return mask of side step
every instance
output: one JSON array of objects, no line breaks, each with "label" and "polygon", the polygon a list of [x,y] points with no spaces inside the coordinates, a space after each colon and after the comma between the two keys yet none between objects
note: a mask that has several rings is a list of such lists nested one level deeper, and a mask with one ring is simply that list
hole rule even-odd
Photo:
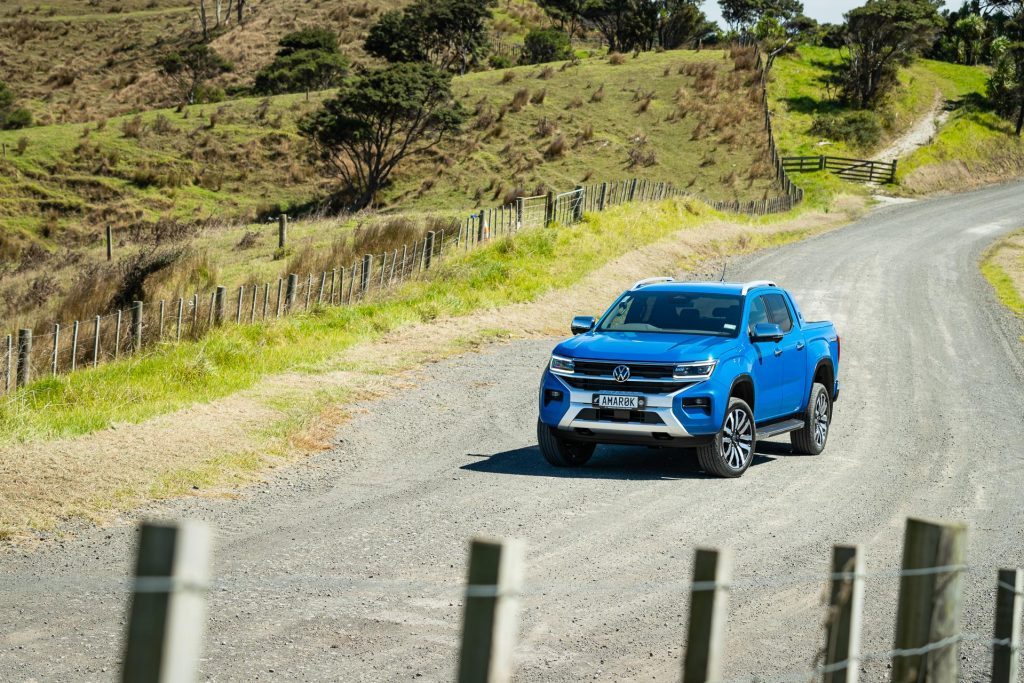
[{"label": "side step", "polygon": [[804,420],[796,419],[790,419],[781,422],[770,424],[757,430],[756,435],[757,439],[766,439],[803,428],[805,424]]}]

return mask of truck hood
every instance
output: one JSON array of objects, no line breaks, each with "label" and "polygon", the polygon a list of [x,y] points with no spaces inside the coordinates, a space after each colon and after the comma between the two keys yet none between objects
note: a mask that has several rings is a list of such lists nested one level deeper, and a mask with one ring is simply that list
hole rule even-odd
[{"label": "truck hood", "polygon": [[702,335],[624,332],[585,333],[564,341],[555,348],[554,354],[578,359],[647,362],[680,362],[708,360],[721,358],[738,345],[738,340],[734,338]]}]

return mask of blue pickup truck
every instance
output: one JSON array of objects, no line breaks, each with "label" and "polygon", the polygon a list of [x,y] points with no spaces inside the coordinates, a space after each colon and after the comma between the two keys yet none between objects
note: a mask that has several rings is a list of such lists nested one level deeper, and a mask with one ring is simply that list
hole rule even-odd
[{"label": "blue pickup truck", "polygon": [[741,283],[686,283],[663,277],[640,281],[619,297],[601,318],[575,317],[572,322],[573,337],[556,346],[541,381],[538,438],[541,453],[554,466],[581,466],[591,458],[597,444],[635,444],[659,447],[694,448],[705,473],[725,477],[740,477],[752,463],[757,440],[789,433],[795,451],[815,455],[824,451],[839,384],[840,338],[831,322],[806,322],[790,293],[768,281]]}]

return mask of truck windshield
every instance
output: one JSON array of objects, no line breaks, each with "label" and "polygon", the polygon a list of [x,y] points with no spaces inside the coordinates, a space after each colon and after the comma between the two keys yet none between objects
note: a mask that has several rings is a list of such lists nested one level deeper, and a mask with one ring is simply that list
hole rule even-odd
[{"label": "truck windshield", "polygon": [[738,334],[742,309],[742,299],[736,295],[690,292],[641,291],[626,293],[602,319],[599,330],[609,332],[640,332],[708,335],[734,337]]}]

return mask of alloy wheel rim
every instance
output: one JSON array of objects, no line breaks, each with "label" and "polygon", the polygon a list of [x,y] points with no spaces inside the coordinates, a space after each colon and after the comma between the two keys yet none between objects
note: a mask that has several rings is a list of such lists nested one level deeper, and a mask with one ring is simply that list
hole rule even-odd
[{"label": "alloy wheel rim", "polygon": [[750,458],[752,453],[753,437],[753,422],[744,410],[738,408],[728,413],[723,428],[722,442],[726,463],[731,469],[736,470],[742,469]]},{"label": "alloy wheel rim", "polygon": [[814,414],[814,439],[817,446],[820,447],[824,446],[827,436],[829,423],[828,406],[828,400],[824,393],[819,393],[815,401]]}]

